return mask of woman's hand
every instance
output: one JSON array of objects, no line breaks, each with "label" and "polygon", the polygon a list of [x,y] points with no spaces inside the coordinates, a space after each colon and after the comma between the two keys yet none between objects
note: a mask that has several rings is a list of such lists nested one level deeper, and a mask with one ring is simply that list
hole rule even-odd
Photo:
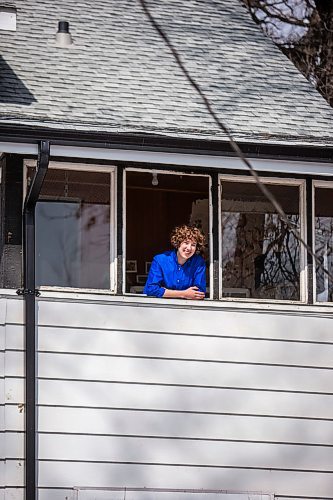
[{"label": "woman's hand", "polygon": [[163,297],[166,298],[179,298],[193,300],[203,300],[205,297],[205,293],[200,291],[198,287],[196,285],[185,290],[173,290],[165,289],[165,291]]},{"label": "woman's hand", "polygon": [[189,287],[189,288],[183,291],[183,296],[185,299],[196,300],[203,300],[205,296],[205,293],[200,291],[198,287],[196,286],[192,286],[194,287]]}]

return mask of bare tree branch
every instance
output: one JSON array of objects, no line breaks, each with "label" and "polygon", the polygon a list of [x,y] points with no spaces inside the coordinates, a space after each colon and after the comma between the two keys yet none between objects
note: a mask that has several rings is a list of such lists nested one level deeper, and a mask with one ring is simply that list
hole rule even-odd
[{"label": "bare tree branch", "polygon": [[170,50],[178,66],[181,70],[187,80],[201,98],[208,112],[220,130],[224,132],[228,139],[231,147],[238,157],[247,168],[255,180],[256,183],[261,192],[272,205],[281,219],[300,243],[307,251],[307,252],[329,277],[333,280],[333,275],[323,266],[319,257],[313,252],[311,248],[302,237],[294,224],[292,224],[280,204],[275,197],[261,180],[258,174],[248,159],[247,159],[226,125],[220,119],[200,86],[191,75],[184,64],[178,52],[169,39],[169,38],[153,16],[148,8],[145,0],[139,0],[139,1],[146,16],[152,26]]},{"label": "bare tree branch", "polygon": [[295,65],[333,107],[333,0],[243,0],[252,18],[295,64]]}]

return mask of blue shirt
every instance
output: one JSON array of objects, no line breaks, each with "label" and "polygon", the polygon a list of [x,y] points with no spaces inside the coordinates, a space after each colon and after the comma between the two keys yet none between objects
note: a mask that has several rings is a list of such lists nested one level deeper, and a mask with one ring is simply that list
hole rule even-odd
[{"label": "blue shirt", "polygon": [[176,250],[171,250],[155,256],[152,262],[143,293],[150,296],[161,297],[165,294],[165,289],[176,290],[185,290],[190,287],[197,286],[201,292],[206,292],[206,267],[204,259],[199,255],[195,254],[182,265],[178,264],[177,254]]}]

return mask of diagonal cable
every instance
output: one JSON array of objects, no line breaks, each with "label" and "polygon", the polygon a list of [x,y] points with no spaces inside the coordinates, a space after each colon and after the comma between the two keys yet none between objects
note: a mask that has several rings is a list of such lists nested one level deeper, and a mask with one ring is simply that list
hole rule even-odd
[{"label": "diagonal cable", "polygon": [[220,129],[224,132],[228,139],[231,147],[238,157],[248,169],[254,178],[257,185],[260,190],[266,198],[273,206],[283,221],[296,238],[312,257],[317,264],[332,281],[333,279],[333,274],[328,271],[323,265],[319,257],[314,253],[312,249],[302,237],[300,233],[289,220],[281,205],[267,187],[260,179],[258,174],[250,162],[246,157],[237,143],[226,125],[222,121],[214,110],[210,102],[203,91],[200,86],[191,75],[184,64],[177,50],[173,45],[164,31],[154,18],[149,9],[145,0],[139,0],[139,1],[146,16],[155,30],[163,40],[170,50],[178,66],[181,70],[187,80],[201,98],[208,112]]}]

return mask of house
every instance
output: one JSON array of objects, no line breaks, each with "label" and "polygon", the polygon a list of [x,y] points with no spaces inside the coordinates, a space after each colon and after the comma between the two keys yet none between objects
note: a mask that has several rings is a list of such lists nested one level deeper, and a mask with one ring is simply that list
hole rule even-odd
[{"label": "house", "polygon": [[[0,3],[0,140],[1,162],[0,417],[0,500],[26,499],[53,500],[156,500],[333,499],[332,441],[333,429],[332,369],[333,365],[332,281],[322,268],[332,271],[333,217],[333,110],[275,46],[263,36],[239,0],[149,0],[148,5],[217,112],[294,225],[319,258],[319,264],[280,219],[205,108],[202,101],[183,76],[167,47],[149,23],[138,1],[14,0]],[[184,221],[200,225],[207,235],[207,272],[209,291],[204,301],[148,298],[141,293],[153,256],[167,247],[170,228]],[[47,174],[40,193],[35,188],[36,258],[31,260],[33,209],[25,221],[27,244],[22,241],[22,206],[36,184],[36,165]],[[22,281],[23,262],[40,295]]]}]

